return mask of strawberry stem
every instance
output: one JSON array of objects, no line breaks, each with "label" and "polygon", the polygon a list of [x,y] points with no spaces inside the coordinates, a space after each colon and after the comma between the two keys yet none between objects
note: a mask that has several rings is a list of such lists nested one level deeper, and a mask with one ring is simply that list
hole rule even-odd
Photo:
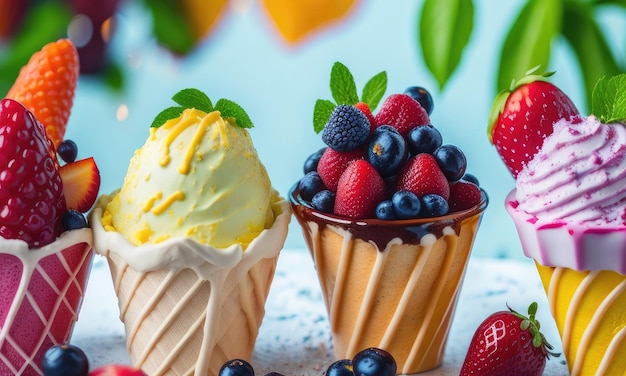
[{"label": "strawberry stem", "polygon": [[559,357],[561,353],[556,353],[552,351],[554,347],[548,342],[540,330],[540,322],[536,318],[536,314],[538,309],[538,305],[536,302],[532,302],[529,306],[528,311],[528,316],[519,313],[506,304],[507,308],[517,317],[521,319],[520,328],[523,330],[529,330],[532,336],[533,347],[538,348],[543,346],[546,351],[547,359],[551,356],[555,357]]}]

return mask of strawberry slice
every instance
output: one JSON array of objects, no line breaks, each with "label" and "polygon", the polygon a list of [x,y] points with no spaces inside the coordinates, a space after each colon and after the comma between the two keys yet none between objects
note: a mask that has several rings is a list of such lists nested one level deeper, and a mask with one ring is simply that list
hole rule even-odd
[{"label": "strawberry slice", "polygon": [[554,85],[545,80],[555,72],[536,74],[531,70],[527,75],[517,82],[513,82],[510,89],[499,93],[492,106],[489,118],[488,136],[491,143],[495,144],[496,150],[515,179],[527,162],[529,162],[541,147],[545,138],[553,132],[553,124],[558,120],[580,114],[568,96]]},{"label": "strawberry slice", "polygon": [[55,240],[61,229],[60,218],[67,208],[63,194],[63,183],[58,172],[59,164],[52,144],[46,135],[43,127],[32,114],[20,103],[11,99],[3,99],[0,104],[0,187],[0,236],[9,239],[21,239],[27,242],[30,248],[37,248],[48,244]]},{"label": "strawberry slice", "polygon": [[67,205],[67,209],[74,209],[84,213],[88,211],[93,205],[96,200],[99,191],[101,180],[100,173],[96,163],[93,157],[90,157],[63,165],[59,171],[63,184],[63,190]]},{"label": "strawberry slice", "polygon": [[372,165],[368,162],[364,160],[357,160],[349,164],[339,179],[335,202],[335,214],[355,219],[374,218],[374,214],[376,206],[385,197],[385,183],[383,179]]},{"label": "strawberry slice", "polygon": [[35,115],[44,126],[47,134],[56,149],[64,137],[68,119],[70,115],[76,86],[79,74],[79,58],[75,47],[69,39],[61,39],[46,45],[39,51],[32,55],[29,61],[21,70],[16,80],[6,96],[20,102]]}]

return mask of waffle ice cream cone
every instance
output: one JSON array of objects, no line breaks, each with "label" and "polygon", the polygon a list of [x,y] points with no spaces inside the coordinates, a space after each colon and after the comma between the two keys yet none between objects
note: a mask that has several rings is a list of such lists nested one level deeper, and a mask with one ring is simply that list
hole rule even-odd
[{"label": "waffle ice cream cone", "polygon": [[101,209],[106,203],[98,206],[91,217],[96,237],[96,252],[107,256],[120,308],[120,318],[125,324],[127,345],[133,364],[151,376],[166,375],[217,375],[220,367],[227,361],[234,358],[250,359],[264,314],[264,306],[274,274],[277,258],[286,238],[291,212],[286,201],[279,201],[273,206],[276,216],[274,225],[260,234],[243,252],[239,245],[218,249],[200,244],[188,238],[173,238],[158,244],[148,244],[138,247],[132,245],[119,233],[105,230],[100,220],[102,215]]},{"label": "waffle ice cream cone", "polygon": [[336,359],[352,358],[359,351],[369,347],[379,347],[392,354],[398,365],[398,373],[413,374],[433,369],[441,364],[450,326],[469,257],[482,214],[487,205],[486,199],[477,207],[433,220],[427,219],[396,221],[365,220],[351,221],[318,212],[302,204],[297,190],[292,190],[290,197],[295,216],[301,225],[305,239],[314,261],[328,312]]},{"label": "waffle ice cream cone", "polygon": [[80,229],[66,232],[53,243],[38,249],[29,249],[25,241],[0,239],[0,283],[3,287],[0,296],[0,375],[42,375],[41,363],[45,352],[54,345],[69,341],[81,307],[93,258],[92,233],[90,229]]},{"label": "waffle ice cream cone", "polygon": [[561,336],[564,354],[572,376],[603,375],[626,375],[626,273],[626,262],[621,256],[626,239],[626,228],[591,230],[583,226],[567,225],[548,225],[517,209],[513,191],[507,198],[506,208],[514,220],[524,252],[529,257],[534,259],[550,305],[551,311]]}]

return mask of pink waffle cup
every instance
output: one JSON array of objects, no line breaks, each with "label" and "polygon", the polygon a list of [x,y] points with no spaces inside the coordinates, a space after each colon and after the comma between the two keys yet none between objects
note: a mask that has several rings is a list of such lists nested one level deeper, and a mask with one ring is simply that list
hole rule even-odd
[{"label": "pink waffle cup", "polygon": [[53,243],[38,249],[28,249],[27,244],[20,240],[8,240],[0,237],[0,284],[3,288],[0,294],[0,375],[42,375],[41,362],[45,353],[51,346],[69,341],[81,307],[93,258],[92,233],[89,228],[65,232]]}]

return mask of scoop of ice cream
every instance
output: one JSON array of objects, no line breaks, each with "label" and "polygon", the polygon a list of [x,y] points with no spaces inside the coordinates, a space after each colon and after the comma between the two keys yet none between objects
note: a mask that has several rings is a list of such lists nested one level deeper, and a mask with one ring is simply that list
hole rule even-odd
[{"label": "scoop of ice cream", "polygon": [[233,244],[240,244],[245,248],[263,230],[270,227],[274,220],[271,208],[273,190],[266,170],[259,159],[248,132],[221,115],[218,110],[208,113],[195,109],[185,109],[179,118],[169,120],[157,128],[150,128],[150,135],[143,147],[135,152],[131,160],[122,188],[107,206],[103,218],[104,224],[121,233],[133,244],[157,243],[172,237],[190,237],[201,243],[224,249]]},{"label": "scoop of ice cream", "polygon": [[516,181],[518,208],[545,221],[561,220],[575,223],[620,225],[625,223],[626,189],[626,128],[618,124],[602,124],[594,115],[585,118],[575,117],[569,120],[563,119],[554,124],[554,133],[546,138],[542,148],[520,173]]}]

